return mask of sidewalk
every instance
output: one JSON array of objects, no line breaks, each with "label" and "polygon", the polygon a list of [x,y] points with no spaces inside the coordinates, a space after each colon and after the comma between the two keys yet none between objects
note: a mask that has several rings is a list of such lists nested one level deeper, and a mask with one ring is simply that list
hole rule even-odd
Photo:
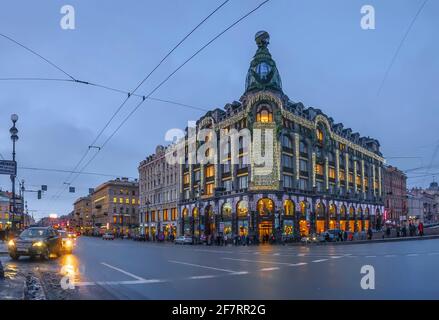
[{"label": "sidewalk", "polygon": [[0,262],[1,262],[4,269],[5,279],[0,279],[0,300],[24,300],[25,297],[26,281],[24,277],[16,272],[16,270],[10,268],[5,262],[5,258],[0,258]]},{"label": "sidewalk", "polygon": [[7,244],[6,242],[2,243],[0,241],[0,255],[4,254],[8,254]]}]

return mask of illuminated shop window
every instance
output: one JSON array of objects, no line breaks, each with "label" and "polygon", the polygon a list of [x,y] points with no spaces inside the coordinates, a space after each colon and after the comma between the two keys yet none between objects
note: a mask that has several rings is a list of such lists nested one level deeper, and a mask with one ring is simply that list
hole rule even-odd
[{"label": "illuminated shop window", "polygon": [[294,214],[295,209],[294,202],[292,200],[287,199],[284,203],[284,212],[286,216],[293,216]]},{"label": "illuminated shop window", "polygon": [[335,179],[336,173],[335,174],[335,169],[330,167],[329,170],[329,178],[334,179]]},{"label": "illuminated shop window", "polygon": [[267,215],[273,213],[274,209],[274,201],[268,198],[263,198],[259,200],[257,204],[257,210],[260,215]]},{"label": "illuminated shop window", "polygon": [[315,173],[319,175],[323,175],[324,174],[324,170],[323,165],[319,164],[316,164],[315,167]]},{"label": "illuminated shop window", "polygon": [[231,218],[232,214],[232,207],[230,203],[228,202],[227,202],[223,205],[222,210],[223,219],[224,218]]},{"label": "illuminated shop window", "polygon": [[205,170],[205,176],[206,178],[213,177],[214,175],[214,165],[210,165],[206,167]]},{"label": "illuminated shop window", "polygon": [[248,205],[247,201],[239,201],[237,205],[237,211],[238,217],[247,217],[248,211]]},{"label": "illuminated shop window", "polygon": [[213,194],[213,190],[214,184],[212,183],[208,184],[206,184],[206,195],[211,195]]},{"label": "illuminated shop window", "polygon": [[114,197],[113,199],[113,203],[117,203],[117,197]]}]

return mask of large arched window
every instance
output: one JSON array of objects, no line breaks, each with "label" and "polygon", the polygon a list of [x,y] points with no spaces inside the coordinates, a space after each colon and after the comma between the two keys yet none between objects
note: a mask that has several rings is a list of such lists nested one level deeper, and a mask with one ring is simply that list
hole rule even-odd
[{"label": "large arched window", "polygon": [[248,205],[247,201],[243,200],[241,201],[239,201],[237,205],[237,213],[238,217],[247,217],[248,213]]},{"label": "large arched window", "polygon": [[316,214],[317,218],[324,218],[325,216],[325,207],[322,203],[318,203],[316,207]]},{"label": "large arched window", "polygon": [[192,216],[194,219],[198,219],[199,215],[199,211],[197,207],[195,207],[192,211]]},{"label": "large arched window", "polygon": [[287,216],[292,216],[294,215],[295,207],[294,202],[292,200],[287,199],[284,203],[284,214]]},{"label": "large arched window", "polygon": [[188,216],[188,209],[186,208],[184,208],[182,212],[182,215],[185,220]]},{"label": "large arched window", "polygon": [[335,219],[336,217],[337,209],[335,205],[333,204],[331,204],[329,208],[329,214],[331,219]]},{"label": "large arched window", "polygon": [[300,213],[302,217],[305,217],[306,216],[307,208],[307,203],[305,201],[301,201],[300,204]]},{"label": "large arched window", "polygon": [[346,206],[344,205],[343,204],[340,208],[340,219],[342,220],[346,220]]},{"label": "large arched window", "polygon": [[257,204],[257,210],[260,215],[268,215],[274,212],[274,201],[268,198],[263,198],[259,200]]},{"label": "large arched window", "polygon": [[228,202],[227,202],[223,204],[222,208],[222,212],[223,218],[230,218],[232,214],[232,207],[230,203]]},{"label": "large arched window", "polygon": [[273,120],[273,116],[271,111],[264,107],[260,109],[257,114],[256,119],[257,122],[261,122],[265,123],[272,122]]},{"label": "large arched window", "polygon": [[319,128],[317,130],[317,141],[321,144],[323,143],[324,137],[323,131]]}]

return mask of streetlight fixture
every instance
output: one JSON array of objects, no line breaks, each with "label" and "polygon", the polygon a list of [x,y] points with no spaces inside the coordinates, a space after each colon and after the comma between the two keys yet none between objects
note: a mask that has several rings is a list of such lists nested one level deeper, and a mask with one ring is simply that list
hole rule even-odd
[{"label": "streetlight fixture", "polygon": [[[12,153],[13,161],[15,164],[15,144],[19,137],[18,136],[18,130],[15,125],[18,120],[18,115],[16,114],[12,114],[11,116],[11,120],[13,124],[13,125],[10,129],[11,139],[13,143],[13,151]],[[12,231],[15,231],[16,226],[15,221],[16,204],[15,193],[15,188],[16,168],[16,164],[15,166],[15,170],[14,174],[10,176],[12,184],[12,204],[13,208],[12,213]]]}]

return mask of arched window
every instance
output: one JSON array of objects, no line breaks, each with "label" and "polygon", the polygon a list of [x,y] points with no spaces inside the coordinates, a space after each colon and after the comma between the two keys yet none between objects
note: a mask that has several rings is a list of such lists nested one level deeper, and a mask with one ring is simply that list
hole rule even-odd
[{"label": "arched window", "polygon": [[192,217],[195,219],[197,219],[199,215],[199,211],[197,207],[195,207],[192,211]]},{"label": "arched window", "polygon": [[268,198],[263,198],[259,200],[257,204],[257,210],[260,215],[268,215],[274,212],[274,201]]},{"label": "arched window", "polygon": [[300,212],[301,216],[306,216],[307,206],[307,205],[305,201],[301,201],[300,204]]},{"label": "arched window", "polygon": [[344,205],[343,204],[340,208],[340,219],[342,220],[346,220],[346,206]]},{"label": "arched window", "polygon": [[324,218],[325,216],[325,207],[322,203],[318,203],[316,207],[316,214],[317,218]]},{"label": "arched window", "polygon": [[248,205],[247,201],[243,200],[241,201],[239,201],[237,205],[237,213],[238,217],[247,217],[248,213]]},{"label": "arched window", "polygon": [[223,204],[222,209],[222,213],[223,217],[227,218],[231,217],[232,213],[232,207],[230,203],[228,202],[227,202]]},{"label": "arched window", "polygon": [[349,216],[350,218],[354,218],[355,216],[355,210],[353,206],[352,205],[349,209]]},{"label": "arched window", "polygon": [[293,216],[295,211],[295,206],[293,201],[288,199],[284,201],[284,214],[287,216]]},{"label": "arched window", "polygon": [[335,219],[336,217],[337,208],[336,207],[334,204],[331,204],[329,208],[329,212],[330,218]]},{"label": "arched window", "polygon": [[282,146],[286,148],[291,149],[293,148],[292,141],[290,137],[286,135],[283,135],[282,138]]},{"label": "arched window", "polygon": [[257,114],[256,119],[257,122],[261,122],[265,123],[272,122],[273,120],[272,112],[268,110],[268,109],[264,107],[265,108],[260,109]]},{"label": "arched window", "polygon": [[186,208],[184,208],[182,214],[182,215],[184,219],[188,217],[188,209]]},{"label": "arched window", "polygon": [[323,132],[320,128],[318,129],[317,130],[317,140],[319,143],[323,143],[324,135],[323,136]]}]

